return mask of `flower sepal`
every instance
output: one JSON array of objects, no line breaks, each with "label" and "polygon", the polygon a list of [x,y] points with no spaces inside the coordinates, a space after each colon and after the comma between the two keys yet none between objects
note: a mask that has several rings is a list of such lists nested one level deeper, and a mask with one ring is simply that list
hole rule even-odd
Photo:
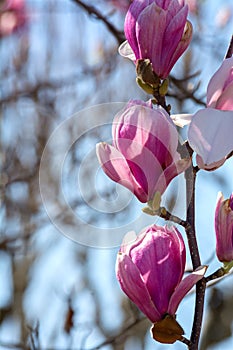
[{"label": "flower sepal", "polygon": [[233,267],[233,260],[230,262],[223,262],[223,267],[225,274],[229,273],[230,271]]},{"label": "flower sepal", "polygon": [[154,71],[151,63],[149,59],[138,59],[136,62],[136,69],[137,77],[141,79],[145,84],[147,84],[151,85],[154,89],[159,87],[161,82],[160,79]]},{"label": "flower sepal", "polygon": [[184,333],[183,329],[176,320],[174,315],[166,314],[164,318],[162,320],[155,323],[153,325],[151,328],[151,334],[153,339],[161,343],[168,344],[172,344],[178,340],[181,340]]}]

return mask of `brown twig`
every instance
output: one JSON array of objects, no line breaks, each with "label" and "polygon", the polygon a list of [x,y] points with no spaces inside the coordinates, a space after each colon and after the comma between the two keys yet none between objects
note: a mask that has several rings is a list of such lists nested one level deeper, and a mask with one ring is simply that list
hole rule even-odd
[{"label": "brown twig", "polygon": [[[193,267],[193,270],[197,268],[201,265],[201,261],[200,257],[196,238],[195,225],[195,184],[196,176],[198,169],[192,165],[185,171],[186,185],[186,192],[187,214],[186,220],[190,225],[189,231],[187,228],[186,232],[190,251]],[[203,277],[196,285],[196,293],[195,310],[192,330],[189,348],[189,350],[198,350],[198,344],[199,342],[202,323],[204,304],[205,291],[206,287],[206,282]],[[191,157],[193,152],[191,148],[187,145]]]},{"label": "brown twig", "polygon": [[116,28],[108,19],[106,16],[102,15],[102,13],[93,6],[87,4],[80,0],[71,0],[74,2],[85,10],[88,14],[93,15],[98,19],[104,23],[108,29],[113,35],[117,40],[119,44],[120,45],[125,39],[124,33]]}]

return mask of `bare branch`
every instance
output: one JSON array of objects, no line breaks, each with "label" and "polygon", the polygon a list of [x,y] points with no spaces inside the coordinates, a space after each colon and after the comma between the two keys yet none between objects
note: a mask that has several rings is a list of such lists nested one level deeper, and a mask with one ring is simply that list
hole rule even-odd
[{"label": "bare branch", "polygon": [[98,11],[95,7],[85,3],[83,1],[79,0],[71,0],[74,2],[85,10],[88,14],[93,15],[99,20],[102,21],[117,40],[119,44],[119,45],[125,40],[124,33],[116,28],[108,19],[106,16],[102,15],[100,11]]}]

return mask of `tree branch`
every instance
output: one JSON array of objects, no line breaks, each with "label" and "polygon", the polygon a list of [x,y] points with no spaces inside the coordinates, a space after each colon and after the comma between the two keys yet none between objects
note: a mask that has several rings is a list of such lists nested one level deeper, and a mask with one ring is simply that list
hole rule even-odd
[{"label": "tree branch", "polygon": [[111,32],[118,42],[119,46],[125,39],[125,37],[123,32],[119,30],[110,22],[106,16],[102,15],[102,13],[93,6],[87,4],[80,0],[71,0],[74,2],[85,10],[88,14],[93,15],[98,19],[104,23],[110,32]]}]

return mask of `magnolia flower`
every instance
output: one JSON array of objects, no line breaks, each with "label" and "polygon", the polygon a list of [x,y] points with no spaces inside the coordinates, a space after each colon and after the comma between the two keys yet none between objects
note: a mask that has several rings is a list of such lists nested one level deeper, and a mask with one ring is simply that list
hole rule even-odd
[{"label": "magnolia flower", "polygon": [[119,49],[120,54],[131,59],[136,62],[139,59],[150,59],[154,72],[161,78],[166,78],[169,74],[175,63],[187,48],[191,40],[192,34],[192,25],[187,19],[188,11],[188,7],[183,0],[169,0],[165,1],[159,0],[143,0],[139,1],[133,1],[126,15],[124,28],[127,41],[122,44]]},{"label": "magnolia flower", "polygon": [[192,116],[190,115],[179,115],[172,117],[175,123],[182,127],[191,121],[188,131],[188,140],[191,147],[197,154],[196,160],[199,167],[206,170],[214,170],[223,164],[227,158],[227,157],[233,150],[233,139],[232,135],[233,125],[233,57],[231,58],[225,59],[220,67],[210,80],[207,90],[207,108],[200,110]]},{"label": "magnolia flower", "polygon": [[24,0],[4,0],[0,6],[0,37],[3,37],[11,34],[17,30],[18,29],[24,26],[27,20],[27,15],[26,11],[25,2]]},{"label": "magnolia flower", "polygon": [[124,110],[120,112],[115,116],[112,127],[113,145],[102,143],[97,144],[97,157],[105,173],[114,181],[121,184],[126,187],[135,194],[140,201],[144,203],[153,199],[156,192],[162,194],[165,190],[172,179],[185,170],[190,164],[190,159],[181,159],[177,151],[178,141],[178,134],[175,126],[166,112],[163,108],[152,109],[148,104],[138,101],[131,101]]},{"label": "magnolia flower", "polygon": [[181,301],[188,292],[204,275],[206,267],[200,268],[183,279],[186,257],[185,245],[182,237],[180,233],[174,226],[170,227],[167,226],[163,227],[153,225],[142,230],[138,237],[134,234],[135,240],[129,244],[126,237],[119,251],[116,263],[116,275],[121,287],[124,292],[138,307],[149,319],[152,323],[156,323],[164,319],[167,314],[174,316]]},{"label": "magnolia flower", "polygon": [[219,193],[215,213],[215,222],[216,244],[216,251],[218,259],[223,262],[229,262],[233,261],[233,192],[229,199],[224,200],[222,193]]}]

